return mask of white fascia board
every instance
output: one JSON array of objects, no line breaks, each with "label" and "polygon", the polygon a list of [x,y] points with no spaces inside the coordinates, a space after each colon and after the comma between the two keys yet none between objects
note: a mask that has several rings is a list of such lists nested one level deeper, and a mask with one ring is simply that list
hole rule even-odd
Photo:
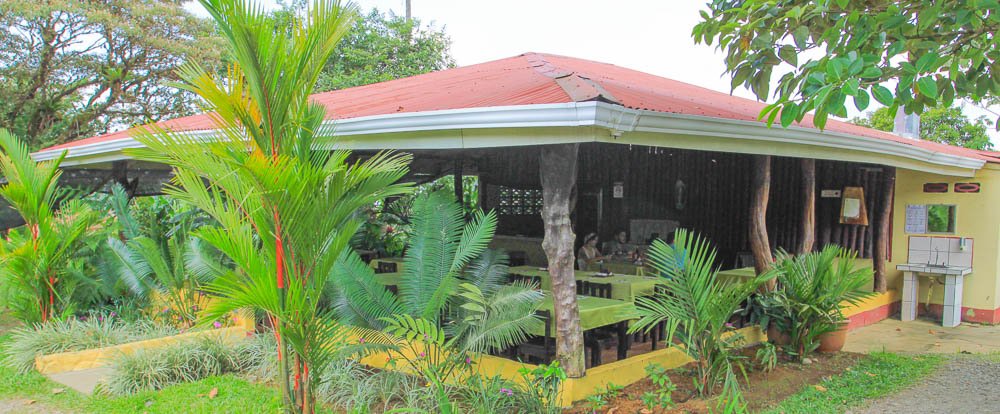
[{"label": "white fascia board", "polygon": [[689,115],[630,109],[615,105],[600,103],[599,105],[609,107],[599,109],[597,124],[613,131],[677,134],[731,138],[767,142],[800,144],[874,153],[902,157],[929,163],[963,168],[976,169],[982,168],[986,161],[979,159],[943,153],[903,143],[830,131],[823,131],[795,126],[791,126],[787,128],[775,127],[770,128],[761,122],[724,119]]},{"label": "white fascia board", "polygon": [[[984,160],[941,153],[907,144],[879,139],[799,127],[769,128],[762,123],[631,109],[617,105],[600,102],[569,103],[507,106],[390,114],[326,121],[321,128],[320,135],[336,137],[359,137],[358,141],[367,141],[363,135],[398,134],[392,144],[397,144],[406,132],[453,131],[487,129],[508,129],[515,135],[531,135],[533,128],[556,127],[602,127],[610,130],[613,139],[626,132],[644,132],[719,137],[778,143],[791,143],[874,153],[905,158],[932,164],[979,170],[985,164]],[[70,147],[64,165],[81,165],[129,158],[122,153],[122,149],[142,147],[140,143],[131,138],[121,138],[116,140]],[[436,143],[445,148],[482,148],[496,145],[471,139],[463,139],[459,145],[452,141]],[[52,159],[61,154],[62,150],[36,152],[33,156],[38,161]],[[588,142],[594,140],[592,135],[582,134],[576,139],[569,138],[564,142]],[[188,133],[209,139],[216,135],[212,130]],[[380,138],[374,137],[365,147],[379,148]],[[421,148],[434,148],[435,142],[431,139],[421,143]],[[663,146],[669,147],[669,140],[665,140]]]}]

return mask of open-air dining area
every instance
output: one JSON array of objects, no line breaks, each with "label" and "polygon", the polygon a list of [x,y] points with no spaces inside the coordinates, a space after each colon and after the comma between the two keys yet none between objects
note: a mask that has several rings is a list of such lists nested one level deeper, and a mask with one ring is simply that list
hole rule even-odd
[{"label": "open-air dining area", "polygon": [[[84,2],[12,0],[0,3],[0,50],[0,163],[0,412],[443,413],[619,414],[880,412],[884,407],[914,407],[912,394],[938,395],[940,413],[977,412],[965,399],[1000,369],[995,360],[963,355],[986,350],[1000,318],[1000,152],[994,152],[987,117],[965,114],[966,104],[994,105],[1000,82],[992,48],[1000,9],[994,2],[892,3],[739,1],[606,8],[599,28],[586,24],[594,8],[559,2],[495,6],[468,37],[487,58],[455,60],[445,28],[417,20],[407,0],[404,15],[334,0],[284,2],[237,0]],[[668,41],[630,53],[649,27],[673,30],[672,20],[650,21],[665,8],[699,18],[684,35],[715,49],[714,66]],[[576,40],[590,58],[532,52],[497,58],[503,39],[523,35],[538,45]],[[632,65],[665,52],[669,71],[631,68],[591,59],[605,55]],[[507,18],[504,37],[485,29],[515,6],[520,12]],[[726,75],[721,88],[695,85],[713,69]],[[472,7],[459,1],[441,16]]]}]

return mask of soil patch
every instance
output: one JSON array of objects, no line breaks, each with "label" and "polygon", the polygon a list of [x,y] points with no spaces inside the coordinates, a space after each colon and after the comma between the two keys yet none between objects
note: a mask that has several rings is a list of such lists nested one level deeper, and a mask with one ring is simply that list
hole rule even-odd
[{"label": "soil patch", "polygon": [[[764,372],[748,362],[746,366],[748,383],[740,382],[744,386],[743,393],[752,413],[774,405],[800,390],[805,385],[818,383],[828,377],[841,373],[857,363],[864,355],[851,353],[813,355],[811,364],[803,364],[782,355],[775,369],[770,372]],[[565,413],[584,414],[593,412],[615,414],[652,413],[708,413],[710,406],[716,403],[711,400],[707,401],[694,396],[694,388],[690,372],[685,366],[670,371],[669,376],[678,389],[671,396],[677,404],[669,409],[657,408],[649,411],[641,399],[645,393],[655,391],[656,387],[648,378],[625,388],[618,397],[608,400],[606,405],[594,411],[588,402],[579,402]]]}]

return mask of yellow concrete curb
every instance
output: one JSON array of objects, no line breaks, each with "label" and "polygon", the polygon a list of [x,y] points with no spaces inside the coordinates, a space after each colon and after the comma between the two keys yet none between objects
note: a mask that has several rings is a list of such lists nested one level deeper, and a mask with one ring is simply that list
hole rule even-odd
[{"label": "yellow concrete curb", "polygon": [[[658,364],[669,370],[683,366],[692,361],[679,347],[668,347],[588,369],[585,376],[580,378],[569,378],[564,381],[561,397],[563,406],[570,406],[573,402],[582,400],[611,383],[623,386],[630,385],[647,377],[645,369],[649,364]],[[538,366],[498,357],[487,355],[481,355],[477,358],[475,371],[487,377],[497,376],[522,384],[525,384],[518,370],[523,368],[531,370]],[[741,347],[750,346],[767,340],[766,334],[755,325],[732,332],[727,335],[742,335]],[[404,366],[389,366],[388,362],[392,357],[391,353],[381,352],[366,357],[361,360],[363,364],[376,368],[403,371],[413,371]],[[450,378],[449,383],[461,383],[464,378]]]},{"label": "yellow concrete curb", "polygon": [[185,341],[203,338],[217,338],[230,344],[246,337],[247,330],[243,327],[237,326],[210,330],[193,332],[172,336],[128,343],[114,346],[87,350],[46,355],[35,357],[35,369],[43,374],[51,374],[95,368],[107,366],[116,357],[120,355],[128,355],[144,349],[154,349]]},{"label": "yellow concrete curb", "polygon": [[849,317],[885,306],[901,300],[901,295],[899,291],[894,289],[890,289],[885,292],[877,294],[871,297],[865,299],[857,305],[851,305],[845,302],[842,305],[842,312],[845,317]]}]

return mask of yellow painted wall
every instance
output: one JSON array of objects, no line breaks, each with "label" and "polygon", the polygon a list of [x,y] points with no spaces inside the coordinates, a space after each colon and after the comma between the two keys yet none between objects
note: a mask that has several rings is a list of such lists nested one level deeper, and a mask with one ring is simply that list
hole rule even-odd
[{"label": "yellow painted wall", "polygon": [[[983,169],[978,171],[975,178],[966,178],[938,175],[902,169],[897,169],[893,226],[892,259],[888,265],[889,274],[888,287],[902,289],[902,272],[895,270],[897,264],[906,263],[908,251],[908,237],[916,235],[943,236],[939,234],[909,234],[904,232],[906,205],[911,204],[952,204],[957,206],[956,232],[953,236],[974,238],[973,273],[965,278],[964,284],[963,307],[992,310],[1000,307],[1000,286],[997,282],[997,277],[1000,272],[1000,192],[1000,168],[989,164]],[[979,182],[982,186],[981,193],[954,193],[955,182]],[[949,183],[949,191],[945,193],[923,193],[923,183],[944,182]],[[930,303],[943,304],[943,284],[933,286]],[[929,283],[927,278],[922,278],[919,293],[919,303],[926,303]]]}]

